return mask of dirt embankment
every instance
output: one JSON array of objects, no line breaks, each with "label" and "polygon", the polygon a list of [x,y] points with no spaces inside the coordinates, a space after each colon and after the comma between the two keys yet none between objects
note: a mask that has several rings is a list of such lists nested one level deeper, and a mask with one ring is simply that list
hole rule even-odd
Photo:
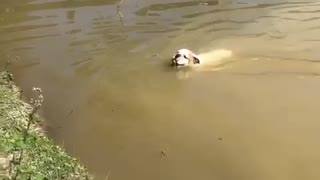
[{"label": "dirt embankment", "polygon": [[53,141],[46,137],[42,131],[40,126],[41,118],[38,114],[38,110],[41,106],[43,99],[42,93],[40,88],[33,88],[37,98],[32,99],[27,103],[22,100],[22,94],[19,88],[14,84],[12,75],[6,71],[2,71],[0,74],[0,179],[69,179],[92,179],[84,166],[80,162],[66,154],[64,150],[53,143]]}]

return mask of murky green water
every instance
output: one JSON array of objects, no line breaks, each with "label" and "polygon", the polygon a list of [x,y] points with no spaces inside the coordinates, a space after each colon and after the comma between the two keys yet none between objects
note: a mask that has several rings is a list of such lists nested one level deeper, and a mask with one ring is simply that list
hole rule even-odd
[{"label": "murky green water", "polygon": [[[69,153],[81,159],[99,179],[120,180],[195,180],[320,180],[320,123],[319,119],[320,95],[320,1],[268,0],[189,1],[177,0],[122,0],[120,4],[115,0],[2,0],[0,4],[0,49],[2,62],[11,57],[20,56],[20,61],[11,67],[20,86],[28,94],[33,86],[39,86],[44,90],[45,102],[43,112],[48,121],[46,125],[49,135],[66,148]],[[232,50],[233,55],[220,71],[191,71],[187,79],[178,78],[176,71],[167,67],[167,62],[177,48],[189,48],[199,53],[220,49]]]}]

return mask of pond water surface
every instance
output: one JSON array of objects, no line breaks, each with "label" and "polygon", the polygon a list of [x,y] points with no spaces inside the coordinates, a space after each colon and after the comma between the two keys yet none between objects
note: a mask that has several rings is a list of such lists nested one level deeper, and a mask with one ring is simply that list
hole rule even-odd
[{"label": "pond water surface", "polygon": [[[20,61],[10,66],[18,82],[28,97],[33,86],[42,87],[45,99],[43,113],[48,134],[72,155],[80,159],[98,179],[121,180],[320,180],[320,75],[320,1],[268,0],[216,0],[211,1],[171,0],[23,0],[0,0],[0,37],[1,61],[18,56]],[[209,61],[221,55],[222,50],[232,52],[232,56],[220,59],[217,70],[212,64],[185,71],[176,71],[166,65],[177,48],[189,48],[203,56]]]}]

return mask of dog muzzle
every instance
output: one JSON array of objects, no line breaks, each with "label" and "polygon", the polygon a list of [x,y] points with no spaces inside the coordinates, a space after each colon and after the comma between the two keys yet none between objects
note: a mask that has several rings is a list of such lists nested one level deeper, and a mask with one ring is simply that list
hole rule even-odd
[{"label": "dog muzzle", "polygon": [[173,59],[172,61],[173,65],[180,66],[185,66],[189,64],[189,60],[186,56],[179,54],[177,54]]}]

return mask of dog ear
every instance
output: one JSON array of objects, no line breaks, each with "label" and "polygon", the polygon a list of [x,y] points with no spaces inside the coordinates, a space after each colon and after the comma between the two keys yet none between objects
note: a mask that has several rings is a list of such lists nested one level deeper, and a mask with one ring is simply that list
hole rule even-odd
[{"label": "dog ear", "polygon": [[200,59],[194,56],[193,58],[194,60],[194,64],[200,64]]},{"label": "dog ear", "polygon": [[190,52],[190,57],[192,57],[194,65],[195,64],[200,64],[200,59],[197,55],[192,52]]}]

